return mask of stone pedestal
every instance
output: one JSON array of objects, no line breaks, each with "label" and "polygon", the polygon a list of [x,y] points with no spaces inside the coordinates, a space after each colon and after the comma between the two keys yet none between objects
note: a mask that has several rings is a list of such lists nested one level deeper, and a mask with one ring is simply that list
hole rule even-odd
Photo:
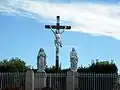
[{"label": "stone pedestal", "polygon": [[46,77],[47,77],[45,72],[39,72],[35,73],[34,86],[36,90],[41,89],[45,87],[46,87]]},{"label": "stone pedestal", "polygon": [[26,78],[25,82],[26,80],[25,85],[25,90],[34,90],[34,72],[32,70],[28,70],[26,73]]},{"label": "stone pedestal", "polygon": [[67,90],[75,90],[76,86],[76,76],[77,72],[74,72],[70,70],[70,71],[67,72]]}]

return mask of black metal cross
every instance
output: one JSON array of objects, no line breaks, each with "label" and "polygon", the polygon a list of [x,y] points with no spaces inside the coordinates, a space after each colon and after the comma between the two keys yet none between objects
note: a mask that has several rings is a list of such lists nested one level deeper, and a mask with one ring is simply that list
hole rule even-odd
[{"label": "black metal cross", "polygon": [[[59,31],[61,29],[71,29],[71,26],[61,26],[60,23],[60,16],[57,16],[57,21],[56,25],[45,25],[45,28],[48,29],[55,29]],[[59,69],[59,47],[56,47],[56,73]]]},{"label": "black metal cross", "polygon": [[53,29],[58,29],[56,30],[65,29],[71,29],[71,26],[60,26],[60,16],[57,16],[57,21],[56,25],[45,25],[46,30],[47,29],[50,29],[50,27]]}]

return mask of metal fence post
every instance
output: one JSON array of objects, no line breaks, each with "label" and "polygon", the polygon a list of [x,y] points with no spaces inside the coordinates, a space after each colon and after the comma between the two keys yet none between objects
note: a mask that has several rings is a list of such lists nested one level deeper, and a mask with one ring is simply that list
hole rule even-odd
[{"label": "metal fence post", "polygon": [[26,73],[25,88],[25,90],[34,90],[34,74],[33,70],[28,70]]}]

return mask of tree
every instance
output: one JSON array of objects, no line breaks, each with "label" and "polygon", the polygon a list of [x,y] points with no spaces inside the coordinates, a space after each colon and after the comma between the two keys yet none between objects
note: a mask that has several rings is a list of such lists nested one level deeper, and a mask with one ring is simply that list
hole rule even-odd
[{"label": "tree", "polygon": [[9,59],[5,59],[1,61],[0,62],[0,72],[10,72],[8,73],[1,73],[0,76],[0,81],[1,79],[2,83],[6,83],[5,84],[4,88],[13,88],[13,84],[14,86],[14,88],[21,87],[19,88],[24,88],[25,86],[25,73],[23,72],[26,72],[29,68],[30,70],[30,66],[27,66],[25,62],[22,60],[16,57],[14,58],[12,58],[8,60]]},{"label": "tree", "polygon": [[107,61],[108,60],[100,61],[97,59],[96,62],[93,63],[92,61],[91,64],[89,68],[90,68],[90,71],[97,73],[117,73],[118,70],[116,65],[112,59],[111,62]]},{"label": "tree", "polygon": [[27,64],[22,60],[16,57],[15,58],[11,58],[10,60],[5,59],[1,61],[0,62],[0,72],[24,72],[28,70],[29,68],[30,67],[25,65]]}]

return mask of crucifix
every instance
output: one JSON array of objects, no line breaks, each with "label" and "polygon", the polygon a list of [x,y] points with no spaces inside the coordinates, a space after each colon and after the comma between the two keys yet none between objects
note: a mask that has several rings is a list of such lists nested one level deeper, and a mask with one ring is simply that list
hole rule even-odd
[{"label": "crucifix", "polygon": [[[59,47],[62,47],[61,37],[62,33],[66,30],[64,29],[71,29],[71,26],[61,26],[60,23],[60,16],[57,16],[57,21],[56,25],[45,25],[46,30],[47,29],[51,29],[51,30],[53,33],[55,37],[55,41],[53,42],[55,42],[56,52],[56,71],[58,71],[59,67]],[[52,29],[57,29],[55,31]],[[61,32],[60,29],[63,29]]]}]

